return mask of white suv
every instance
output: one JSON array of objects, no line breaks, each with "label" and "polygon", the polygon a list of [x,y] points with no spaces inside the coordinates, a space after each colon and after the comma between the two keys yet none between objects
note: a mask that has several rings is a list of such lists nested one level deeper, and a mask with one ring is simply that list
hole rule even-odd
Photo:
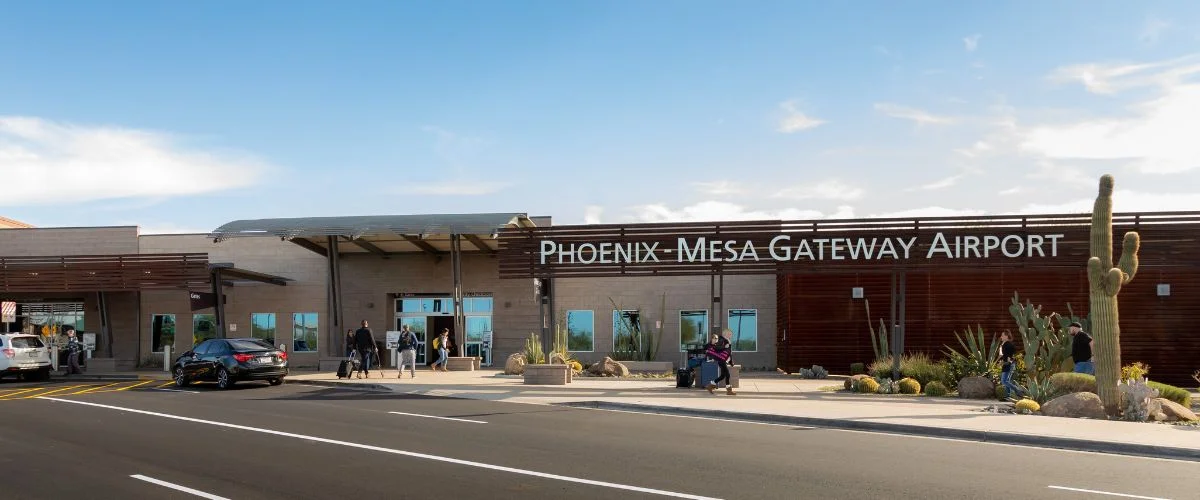
[{"label": "white suv", "polygon": [[48,380],[52,365],[49,349],[39,336],[25,334],[0,334],[0,377],[12,374],[18,374],[23,376],[25,380]]}]

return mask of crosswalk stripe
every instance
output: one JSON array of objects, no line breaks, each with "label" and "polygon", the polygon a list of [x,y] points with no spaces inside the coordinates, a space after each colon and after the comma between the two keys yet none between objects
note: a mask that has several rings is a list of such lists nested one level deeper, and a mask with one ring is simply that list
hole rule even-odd
[{"label": "crosswalk stripe", "polygon": [[175,384],[174,380],[169,382],[167,382],[157,387],[161,388],[169,386],[170,386]]},{"label": "crosswalk stripe", "polygon": [[45,387],[35,387],[37,388],[32,388],[18,391],[3,395],[0,395],[0,399],[5,399],[9,397],[27,393],[42,390],[47,388]]},{"label": "crosswalk stripe", "polygon": [[92,394],[115,392],[125,391],[141,386],[155,382],[154,380],[147,380],[129,386],[113,389],[104,390],[98,391],[93,392]]}]

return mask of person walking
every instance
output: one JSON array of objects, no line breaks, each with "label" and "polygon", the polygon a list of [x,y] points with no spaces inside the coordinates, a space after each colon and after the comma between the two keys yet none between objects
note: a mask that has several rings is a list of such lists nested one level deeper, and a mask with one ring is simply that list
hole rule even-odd
[{"label": "person walking", "polygon": [[66,330],[67,336],[67,342],[66,347],[68,363],[67,374],[81,374],[82,372],[79,359],[83,350],[83,345],[76,336],[76,332],[72,327]]},{"label": "person walking", "polygon": [[1072,322],[1068,327],[1072,340],[1072,357],[1075,364],[1074,372],[1095,375],[1093,355],[1093,338],[1087,333],[1083,331],[1082,326],[1079,322]]},{"label": "person walking", "polygon": [[406,364],[409,368],[411,378],[415,378],[416,362],[416,352],[418,341],[414,333],[410,330],[408,325],[403,325],[398,343],[399,359],[398,373],[397,378],[401,378]]},{"label": "person walking", "polygon": [[362,367],[362,371],[358,374],[358,378],[362,378],[364,374],[369,376],[371,358],[376,354],[377,347],[373,335],[367,320],[363,320],[359,329],[354,332],[354,337],[355,343]]},{"label": "person walking", "polygon": [[[707,358],[718,363],[719,375],[714,381],[710,381],[706,388],[712,394],[718,386],[718,382],[725,381],[726,394],[731,395],[736,395],[732,387],[729,367],[732,362],[732,347],[730,342],[726,336],[720,335],[713,333],[709,343],[705,345],[705,353]],[[724,333],[728,334],[728,329]]]},{"label": "person walking", "polygon": [[[1015,371],[1015,360],[1016,348],[1013,342],[1011,333],[1005,329],[1000,338],[1002,343],[998,355],[1002,364],[1001,381],[1006,390],[1006,394],[1008,398],[1014,398],[1021,394],[1019,389],[1012,379]],[[1006,398],[999,398],[1003,401]]]},{"label": "person walking", "polygon": [[355,332],[353,329],[348,329],[346,333],[345,346],[345,357],[348,358],[352,356],[355,351],[356,347],[355,338],[354,340]]},{"label": "person walking", "polygon": [[444,327],[438,338],[435,339],[434,346],[437,350],[440,358],[432,365],[433,371],[438,371],[440,365],[440,371],[448,371],[447,367],[449,354],[449,329]]}]

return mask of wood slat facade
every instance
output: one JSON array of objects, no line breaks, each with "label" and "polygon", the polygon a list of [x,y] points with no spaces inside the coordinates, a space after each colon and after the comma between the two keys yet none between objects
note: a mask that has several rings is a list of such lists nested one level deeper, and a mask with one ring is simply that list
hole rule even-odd
[{"label": "wood slat facade", "polygon": [[207,253],[172,253],[168,254],[129,254],[119,255],[0,257],[0,292],[80,292],[125,291],[163,289],[187,289],[191,287],[204,287],[210,282]]}]

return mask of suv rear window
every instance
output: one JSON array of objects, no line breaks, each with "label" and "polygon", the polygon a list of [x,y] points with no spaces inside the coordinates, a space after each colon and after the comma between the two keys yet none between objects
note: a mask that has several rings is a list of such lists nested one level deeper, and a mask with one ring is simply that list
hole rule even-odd
[{"label": "suv rear window", "polygon": [[38,337],[16,337],[11,339],[12,348],[41,348],[46,346]]}]

